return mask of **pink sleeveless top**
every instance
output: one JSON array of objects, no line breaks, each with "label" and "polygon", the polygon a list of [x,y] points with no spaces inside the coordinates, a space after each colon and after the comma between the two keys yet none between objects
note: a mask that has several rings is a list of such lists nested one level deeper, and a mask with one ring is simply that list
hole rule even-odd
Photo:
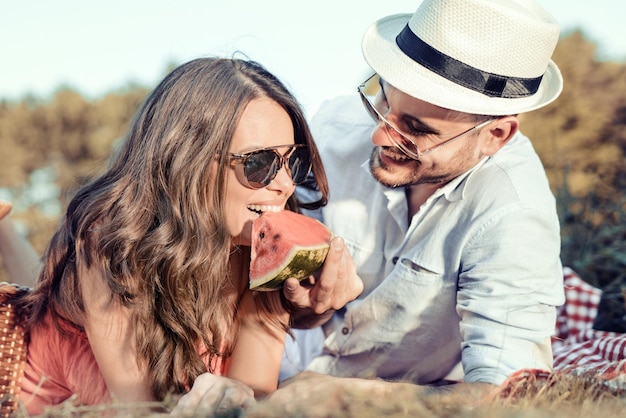
[{"label": "pink sleeveless top", "polygon": [[[69,335],[62,335],[53,324],[50,317],[46,315],[44,324],[31,332],[23,378],[21,380],[21,390],[19,397],[30,415],[36,415],[42,413],[45,406],[56,405],[75,395],[78,403],[84,405],[91,405],[111,402],[111,397],[100,371],[88,341],[86,334],[70,326],[64,327]],[[214,368],[220,375],[223,371],[221,363]]]},{"label": "pink sleeveless top", "polygon": [[79,403],[88,405],[107,402],[111,399],[85,334],[70,326],[64,327],[69,335],[62,337],[47,314],[44,324],[31,331],[28,349],[28,354],[24,372],[21,382],[20,399],[24,404],[29,414],[40,414],[44,406],[58,404],[75,394]]}]

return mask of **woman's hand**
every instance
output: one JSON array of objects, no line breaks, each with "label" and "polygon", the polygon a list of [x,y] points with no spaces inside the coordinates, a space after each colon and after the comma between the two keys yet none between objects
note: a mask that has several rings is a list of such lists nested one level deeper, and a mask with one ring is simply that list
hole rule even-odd
[{"label": "woman's hand", "polygon": [[236,380],[221,376],[217,376],[209,373],[205,373],[198,376],[189,392],[180,398],[176,406],[171,413],[172,416],[180,417],[193,416],[210,416],[224,414],[229,411],[242,408],[246,409],[255,404],[254,392],[251,388]]},{"label": "woman's hand", "polygon": [[10,202],[0,199],[0,220],[7,216],[11,211],[12,208],[12,204]]},{"label": "woman's hand", "polygon": [[12,221],[8,216],[12,209],[11,202],[0,199],[0,257],[11,282],[24,286],[33,287],[40,269],[39,257],[36,252],[27,239],[20,235]]}]

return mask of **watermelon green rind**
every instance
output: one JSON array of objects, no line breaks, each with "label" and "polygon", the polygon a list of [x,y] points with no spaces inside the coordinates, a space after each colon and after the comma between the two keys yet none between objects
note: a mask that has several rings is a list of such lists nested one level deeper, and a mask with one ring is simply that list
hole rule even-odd
[{"label": "watermelon green rind", "polygon": [[332,234],[320,221],[295,212],[284,210],[279,212],[264,212],[253,222],[252,231],[251,261],[249,274],[250,278],[249,288],[256,290],[274,290],[279,289],[287,278],[293,277],[302,280],[308,277],[321,267],[329,250]]},{"label": "watermelon green rind", "polygon": [[250,289],[265,291],[272,291],[280,288],[285,280],[292,277],[301,280],[307,278],[321,267],[329,250],[329,244],[312,247],[302,248],[297,246],[292,249],[285,261],[279,267],[263,278],[250,281]]}]

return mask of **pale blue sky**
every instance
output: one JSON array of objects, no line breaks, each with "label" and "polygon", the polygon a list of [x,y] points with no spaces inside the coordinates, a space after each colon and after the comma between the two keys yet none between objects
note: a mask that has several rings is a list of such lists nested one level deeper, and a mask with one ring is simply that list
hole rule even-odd
[{"label": "pale blue sky", "polygon": [[[69,85],[86,95],[94,97],[133,81],[152,85],[161,78],[168,62],[179,63],[199,56],[228,55],[237,50],[262,63],[286,82],[309,112],[313,112],[322,101],[337,94],[351,93],[368,71],[360,53],[360,40],[364,31],[374,20],[389,14],[415,11],[421,0],[318,0],[311,2],[268,0],[119,0],[98,1],[78,0],[0,0],[0,98],[17,99],[28,93],[45,97],[61,84]],[[539,0],[561,23],[564,32],[579,26],[598,46],[602,56],[626,61],[626,26],[623,22],[624,11],[621,1]]]}]

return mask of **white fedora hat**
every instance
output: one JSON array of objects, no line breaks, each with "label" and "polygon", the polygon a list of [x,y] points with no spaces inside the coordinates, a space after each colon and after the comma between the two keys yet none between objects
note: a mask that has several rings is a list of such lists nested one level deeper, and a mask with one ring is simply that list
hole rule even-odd
[{"label": "white fedora hat", "polygon": [[362,50],[366,61],[379,76],[396,88],[409,95],[441,107],[468,113],[490,115],[507,115],[530,111],[546,105],[556,99],[562,90],[563,82],[559,69],[551,58],[559,36],[559,27],[554,18],[535,2],[530,0],[424,0],[415,13],[388,16],[374,23],[365,33],[362,43]]}]

